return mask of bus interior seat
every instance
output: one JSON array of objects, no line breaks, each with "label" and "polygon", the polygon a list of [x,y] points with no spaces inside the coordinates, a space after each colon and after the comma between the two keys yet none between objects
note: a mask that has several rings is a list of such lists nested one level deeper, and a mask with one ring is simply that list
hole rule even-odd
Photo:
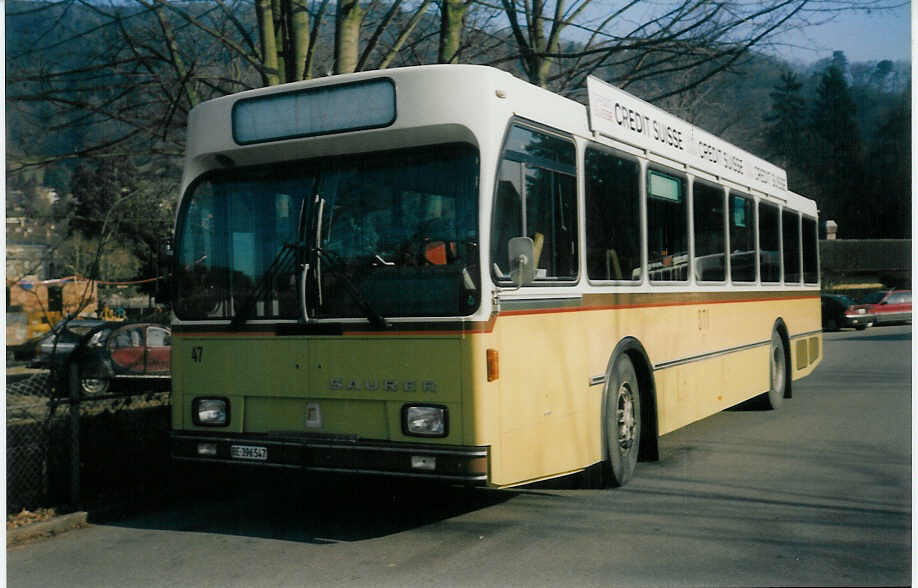
[{"label": "bus interior seat", "polygon": [[534,265],[537,269],[539,266],[539,262],[544,243],[544,234],[540,232],[535,232],[533,236],[534,254]]},{"label": "bus interior seat", "polygon": [[453,242],[448,243],[444,241],[433,241],[426,244],[423,253],[425,260],[434,265],[445,265],[457,257],[456,250],[456,244]]}]

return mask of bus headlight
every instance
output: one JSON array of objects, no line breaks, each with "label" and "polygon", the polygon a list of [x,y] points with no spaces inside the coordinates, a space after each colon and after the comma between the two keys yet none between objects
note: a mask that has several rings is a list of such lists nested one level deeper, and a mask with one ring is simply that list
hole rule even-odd
[{"label": "bus headlight", "polygon": [[402,411],[402,428],[405,435],[428,437],[445,437],[448,433],[448,412],[446,407],[434,405],[404,405]]},{"label": "bus headlight", "polygon": [[193,401],[192,410],[192,416],[195,425],[202,426],[224,426],[228,424],[229,420],[229,411],[230,407],[229,400],[225,398],[197,398]]}]

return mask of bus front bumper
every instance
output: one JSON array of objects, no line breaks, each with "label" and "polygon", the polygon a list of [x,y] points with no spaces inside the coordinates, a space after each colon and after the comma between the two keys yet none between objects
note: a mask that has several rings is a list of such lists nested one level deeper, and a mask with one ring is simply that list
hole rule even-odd
[{"label": "bus front bumper", "polygon": [[205,463],[216,463],[298,469],[329,472],[382,475],[435,479],[477,485],[488,484],[488,447],[453,446],[401,443],[357,439],[349,436],[325,436],[272,434],[264,435],[216,435],[204,433],[173,431],[170,436],[171,455],[174,460]]}]

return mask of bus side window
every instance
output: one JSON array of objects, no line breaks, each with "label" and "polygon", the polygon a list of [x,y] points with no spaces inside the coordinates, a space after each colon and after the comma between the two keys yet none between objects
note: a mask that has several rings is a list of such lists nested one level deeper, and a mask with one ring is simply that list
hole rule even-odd
[{"label": "bus side window", "polygon": [[798,214],[792,211],[785,209],[782,213],[782,230],[783,252],[784,276],[785,283],[794,283],[799,284],[801,279],[800,264],[799,223],[799,218]]},{"label": "bus side window", "polygon": [[755,203],[751,198],[731,193],[730,198],[730,243],[731,279],[735,282],[756,282],[755,214]]},{"label": "bus side window", "polygon": [[803,260],[804,278],[804,282],[808,284],[813,284],[818,283],[819,279],[818,264],[818,245],[817,222],[813,219],[804,217],[802,224]]},{"label": "bus side window", "polygon": [[640,242],[640,166],[636,161],[618,157],[600,149],[589,147],[585,151],[587,273],[590,280],[614,280],[639,281],[641,277]]},{"label": "bus side window", "polygon": [[779,215],[777,206],[760,201],[758,214],[759,230],[759,258],[761,278],[761,282],[774,283],[780,282],[781,277]]},{"label": "bus side window", "polygon": [[508,243],[511,238],[521,235],[520,223],[522,218],[521,173],[521,164],[516,162],[504,161],[501,166],[501,178],[498,185],[494,208],[494,225],[491,238],[491,255],[495,276],[500,279],[509,279],[508,254]]},{"label": "bus side window", "polygon": [[653,170],[648,170],[647,203],[648,275],[651,281],[686,281],[688,277],[688,222],[685,192],[685,180],[680,177]]},{"label": "bus side window", "polygon": [[693,185],[693,208],[695,255],[695,276],[697,281],[706,282],[722,282],[726,279],[725,259],[724,190],[704,183],[696,182]]},{"label": "bus side window", "polygon": [[576,252],[577,236],[576,189],[574,177],[543,168],[526,168],[526,236],[533,238],[536,246],[536,254],[537,279],[571,279],[577,276],[577,257]]},{"label": "bus side window", "polygon": [[514,237],[525,236],[533,239],[536,249],[536,280],[570,280],[576,278],[578,268],[577,239],[577,218],[574,143],[557,136],[514,125],[510,130],[506,142],[495,196],[490,253],[492,274],[497,281],[509,280],[508,241]]}]

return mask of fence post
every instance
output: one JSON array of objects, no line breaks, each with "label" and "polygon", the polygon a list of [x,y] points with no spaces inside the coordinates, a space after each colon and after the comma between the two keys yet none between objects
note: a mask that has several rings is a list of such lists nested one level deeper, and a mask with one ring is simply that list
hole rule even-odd
[{"label": "fence post", "polygon": [[80,394],[79,367],[76,361],[69,361],[69,373],[68,386],[70,394],[71,445],[70,503],[75,509],[80,503]]}]

